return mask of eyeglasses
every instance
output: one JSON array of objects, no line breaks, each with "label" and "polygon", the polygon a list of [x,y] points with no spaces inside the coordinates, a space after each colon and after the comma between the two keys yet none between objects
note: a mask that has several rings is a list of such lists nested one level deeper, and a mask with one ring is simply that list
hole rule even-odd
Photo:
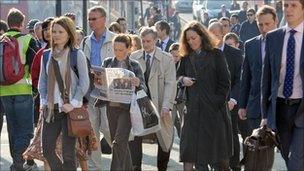
[{"label": "eyeglasses", "polygon": [[88,18],[88,21],[95,21],[100,18],[103,18],[101,17],[95,17],[93,18]]},{"label": "eyeglasses", "polygon": [[247,16],[253,16],[255,14],[247,14]]}]

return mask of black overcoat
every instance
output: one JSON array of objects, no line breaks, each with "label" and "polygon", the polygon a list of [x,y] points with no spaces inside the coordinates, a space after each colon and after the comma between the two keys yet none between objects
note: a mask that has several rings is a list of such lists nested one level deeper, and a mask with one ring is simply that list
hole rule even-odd
[{"label": "black overcoat", "polygon": [[[230,76],[224,55],[219,49],[215,49],[209,52],[192,53],[188,56],[182,58],[180,67],[178,71],[178,76],[184,76],[196,78],[195,84],[190,87],[187,87],[187,103],[186,101],[187,112],[184,117],[184,124],[182,130],[180,145],[180,157],[182,162],[190,162],[210,164],[216,163],[222,160],[227,159],[231,156],[233,148],[230,116],[228,114],[227,103],[227,99],[230,89]],[[195,71],[193,65],[195,66],[196,72]],[[193,66],[191,63],[192,60]]]}]

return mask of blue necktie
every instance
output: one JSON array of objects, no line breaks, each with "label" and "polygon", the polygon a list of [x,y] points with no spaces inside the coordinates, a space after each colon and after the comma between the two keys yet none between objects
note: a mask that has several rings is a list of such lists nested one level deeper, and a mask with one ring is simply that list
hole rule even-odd
[{"label": "blue necktie", "polygon": [[145,80],[147,84],[147,82],[149,77],[151,66],[151,57],[148,53],[145,57],[146,63],[146,70],[144,74],[146,80]]},{"label": "blue necktie", "polygon": [[284,84],[283,94],[286,99],[290,97],[292,95],[293,87],[293,83],[295,64],[295,41],[294,34],[298,31],[294,30],[290,30],[290,35],[288,40],[287,49],[286,67],[286,73],[285,77]]}]

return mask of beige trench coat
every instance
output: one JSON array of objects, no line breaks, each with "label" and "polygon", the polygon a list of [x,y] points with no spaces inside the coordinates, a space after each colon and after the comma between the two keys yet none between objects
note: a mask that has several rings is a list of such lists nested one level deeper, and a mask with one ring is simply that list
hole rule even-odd
[{"label": "beige trench coat", "polygon": [[[153,58],[152,63],[148,84],[152,101],[157,108],[160,114],[162,108],[166,108],[172,110],[175,97],[176,93],[176,74],[175,65],[171,54],[162,51],[160,48],[156,47],[155,54]],[[161,117],[161,130],[157,132],[157,136],[159,143],[164,151],[168,152],[171,148],[173,143],[174,129],[174,124],[172,120],[171,112],[169,116]],[[130,58],[137,60],[140,64],[144,73],[146,70],[146,64],[143,55],[143,50],[139,50],[131,54]]]}]

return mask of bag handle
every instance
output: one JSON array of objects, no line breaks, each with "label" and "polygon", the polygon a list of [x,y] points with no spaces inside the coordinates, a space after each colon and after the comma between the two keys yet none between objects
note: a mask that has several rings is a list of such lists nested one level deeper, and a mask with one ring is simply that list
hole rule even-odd
[{"label": "bag handle", "polygon": [[193,61],[194,59],[192,55],[189,56],[190,63],[194,71],[196,79],[199,79],[197,78],[198,76],[197,71],[195,67],[195,62]]}]

